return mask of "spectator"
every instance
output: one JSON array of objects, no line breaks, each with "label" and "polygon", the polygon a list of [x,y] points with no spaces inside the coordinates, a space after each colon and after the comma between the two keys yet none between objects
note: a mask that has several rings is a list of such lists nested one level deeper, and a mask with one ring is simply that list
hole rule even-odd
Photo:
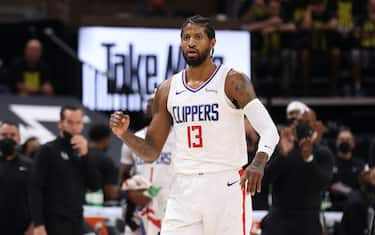
[{"label": "spectator", "polygon": [[260,18],[263,18],[266,13],[266,5],[264,0],[245,0],[241,5],[239,11],[239,18],[241,22],[246,24],[257,20]]},{"label": "spectator", "polygon": [[31,222],[30,205],[28,200],[29,194],[29,185],[31,162],[30,160],[23,157],[17,152],[17,147],[20,142],[20,134],[16,123],[5,121],[0,124],[0,207],[0,226],[2,234],[17,235],[32,235],[32,231],[33,227]]},{"label": "spectator", "polygon": [[24,156],[33,159],[35,155],[36,151],[40,146],[40,142],[38,138],[36,137],[30,137],[25,141],[21,147],[21,151]]},{"label": "spectator", "polygon": [[360,175],[359,180],[360,190],[353,190],[349,197],[348,202],[344,210],[341,225],[340,235],[365,235],[374,234],[375,230],[375,220],[374,222],[375,214],[375,210],[374,206],[375,200],[375,168],[371,168],[365,171]]},{"label": "spectator", "polygon": [[[336,12],[337,20],[337,31],[333,35],[335,38],[335,42],[337,43],[339,56],[338,57],[341,71],[347,71],[346,73],[340,72],[345,76],[351,75],[352,86],[344,86],[344,95],[352,95],[350,94],[358,95],[362,94],[360,72],[360,70],[358,70],[358,66],[353,66],[359,62],[352,59],[357,57],[352,55],[359,52],[352,52],[354,51],[358,51],[358,44],[354,37],[353,30],[356,23],[361,13],[363,14],[364,11],[363,0],[358,1],[348,0],[334,0],[332,4]],[[352,91],[350,91],[350,87],[353,87]],[[349,71],[344,68],[350,68]]]},{"label": "spectator", "polygon": [[313,130],[308,121],[300,119],[295,127],[287,127],[281,130],[280,148],[279,154],[274,156],[270,161],[265,170],[264,187],[270,183],[272,186],[272,205],[268,215],[262,220],[262,235],[287,235],[291,234],[308,235],[313,235],[322,234],[322,230],[319,217],[321,198],[321,194],[328,185],[332,176],[333,156],[329,149],[321,145],[313,144],[312,138]]},{"label": "spectator", "polygon": [[330,187],[330,193],[332,204],[332,209],[335,210],[342,211],[344,208],[348,198],[348,195],[354,190],[359,190],[358,178],[360,173],[364,170],[365,164],[360,159],[353,156],[353,152],[355,148],[355,144],[354,137],[351,131],[347,129],[343,129],[338,133],[336,141],[336,155],[334,167],[334,172],[333,179],[332,183]]},{"label": "spectator", "polygon": [[[259,37],[259,47],[255,47],[256,59],[255,69],[260,81],[264,79],[280,86],[283,92],[287,92],[290,86],[289,75],[283,74],[282,79],[275,79],[279,76],[280,72],[286,70],[292,60],[291,50],[282,50],[286,48],[290,48],[290,45],[288,44],[290,33],[295,31],[296,27],[292,20],[290,8],[287,2],[281,2],[277,0],[270,0],[265,6],[264,10],[264,15],[255,20],[244,25],[243,27],[257,35],[254,37]],[[294,71],[290,71],[291,75]],[[276,91],[272,91],[273,95]]]},{"label": "spectator", "polygon": [[336,95],[337,70],[339,59],[339,55],[338,49],[332,41],[332,33],[337,27],[337,21],[334,10],[331,5],[328,5],[325,0],[311,0],[304,13],[304,17],[300,28],[305,31],[306,43],[302,51],[302,65],[304,90],[305,94],[309,94],[311,90],[310,88],[311,80],[310,68],[311,62],[321,62],[321,59],[311,60],[311,57],[324,58],[329,57],[330,83],[330,88],[331,95]]},{"label": "spectator", "polygon": [[354,36],[357,41],[359,49],[354,48],[352,56],[354,65],[354,81],[355,91],[361,93],[361,82],[362,78],[366,73],[371,74],[375,73],[373,68],[372,63],[375,57],[374,49],[375,49],[375,0],[367,0],[367,10],[364,16],[360,17],[355,26],[354,31]]},{"label": "spectator", "polygon": [[61,108],[58,126],[60,131],[59,135],[56,139],[41,146],[35,157],[34,167],[31,176],[32,184],[31,193],[32,219],[35,226],[34,235],[82,235],[83,213],[83,205],[87,188],[94,190],[98,189],[100,185],[100,177],[89,153],[87,140],[81,135],[84,125],[83,119],[84,115],[83,109],[79,107],[66,105]]},{"label": "spectator", "polygon": [[50,73],[49,68],[46,62],[42,60],[43,47],[41,42],[37,39],[30,39],[26,44],[23,57],[17,60],[9,67],[8,72],[8,82],[11,89],[15,92],[20,95],[37,95],[37,94],[50,96],[54,94],[54,90],[51,82],[52,78]]},{"label": "spectator", "polygon": [[110,146],[110,142],[111,130],[107,125],[103,124],[95,124],[90,127],[89,132],[89,143],[90,151],[92,159],[95,163],[96,167],[99,171],[102,180],[102,184],[101,188],[103,191],[103,196],[104,202],[114,201],[119,199],[118,173],[117,167],[114,162],[106,153]]}]

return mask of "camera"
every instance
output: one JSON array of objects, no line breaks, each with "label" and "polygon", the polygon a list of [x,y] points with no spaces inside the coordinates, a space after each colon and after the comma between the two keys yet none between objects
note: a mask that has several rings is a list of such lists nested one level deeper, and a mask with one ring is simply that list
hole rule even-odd
[{"label": "camera", "polygon": [[296,136],[297,141],[298,141],[304,138],[311,137],[312,137],[313,133],[313,129],[312,128],[309,124],[308,122],[299,122],[295,128]]}]

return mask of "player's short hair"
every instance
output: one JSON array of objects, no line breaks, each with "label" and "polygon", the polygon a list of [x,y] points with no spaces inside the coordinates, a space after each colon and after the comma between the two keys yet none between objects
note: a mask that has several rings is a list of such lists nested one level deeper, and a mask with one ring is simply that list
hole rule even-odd
[{"label": "player's short hair", "polygon": [[91,125],[88,133],[89,139],[92,141],[99,141],[103,139],[108,138],[110,137],[111,131],[108,125],[102,123],[99,123]]},{"label": "player's short hair", "polygon": [[215,38],[215,32],[214,27],[213,27],[209,18],[198,15],[194,15],[194,16],[187,18],[181,27],[181,38],[183,34],[183,30],[187,24],[191,23],[192,24],[197,24],[201,26],[205,27],[205,31],[207,35],[210,40],[214,38]]},{"label": "player's short hair", "polygon": [[84,111],[82,107],[77,105],[73,105],[69,104],[70,105],[63,105],[60,111],[60,121],[63,121],[65,118],[65,114],[64,114],[66,110],[74,110],[72,111],[80,110],[83,114],[84,112]]}]

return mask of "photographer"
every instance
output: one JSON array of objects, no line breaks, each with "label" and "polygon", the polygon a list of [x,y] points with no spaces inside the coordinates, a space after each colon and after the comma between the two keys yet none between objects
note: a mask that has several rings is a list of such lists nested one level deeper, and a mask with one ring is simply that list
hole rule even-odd
[{"label": "photographer", "polygon": [[29,170],[31,166],[31,161],[21,156],[17,151],[20,140],[19,130],[16,123],[5,121],[0,124],[0,205],[0,222],[1,234],[18,235],[32,235],[32,229],[29,204],[28,202],[29,190]]},{"label": "photographer", "polygon": [[272,184],[272,205],[269,214],[262,220],[262,235],[288,235],[292,234],[305,235],[321,235],[322,231],[319,216],[321,200],[320,195],[324,188],[327,187],[332,177],[333,156],[329,149],[323,146],[313,143],[313,129],[310,123],[314,121],[314,115],[309,111],[305,112],[303,117],[290,127],[285,128],[281,130],[279,152],[273,157],[265,168],[264,181],[263,188],[268,184]]},{"label": "photographer", "polygon": [[32,183],[31,193],[32,217],[35,226],[34,235],[82,235],[83,213],[83,205],[87,188],[94,190],[98,189],[100,185],[100,176],[92,161],[91,157],[88,150],[88,141],[81,135],[84,125],[84,113],[82,108],[74,106],[63,106],[60,112],[60,119],[58,126],[60,130],[60,134],[56,139],[41,146],[40,150],[36,155],[33,169],[31,177]]}]

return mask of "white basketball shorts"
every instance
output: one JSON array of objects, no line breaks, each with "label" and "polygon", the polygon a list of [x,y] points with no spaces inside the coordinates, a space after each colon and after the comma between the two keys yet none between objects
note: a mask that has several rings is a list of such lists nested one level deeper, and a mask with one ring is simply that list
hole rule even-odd
[{"label": "white basketball shorts", "polygon": [[240,171],[233,170],[215,173],[204,173],[193,175],[187,175],[177,174],[175,180],[172,185],[171,192],[167,202],[167,207],[165,217],[162,222],[161,235],[249,235],[251,224],[251,197],[240,186]]}]

